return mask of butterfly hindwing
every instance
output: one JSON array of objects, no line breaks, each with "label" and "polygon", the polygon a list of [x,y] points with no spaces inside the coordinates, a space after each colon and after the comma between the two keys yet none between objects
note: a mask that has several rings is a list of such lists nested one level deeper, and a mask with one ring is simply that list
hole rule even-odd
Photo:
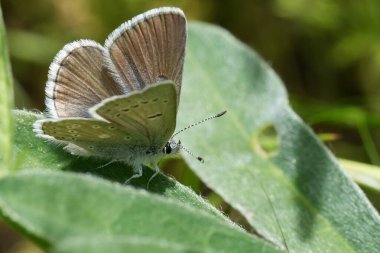
[{"label": "butterfly hindwing", "polygon": [[104,144],[108,142],[113,143],[122,143],[133,146],[137,143],[149,145],[147,140],[144,136],[133,133],[129,133],[119,126],[114,124],[95,119],[71,118],[64,119],[51,119],[39,120],[34,125],[35,132],[39,135],[48,138],[52,137],[58,141],[75,143],[84,142],[92,143],[99,142]]},{"label": "butterfly hindwing", "polygon": [[37,134],[39,136],[64,144],[69,144],[65,147],[70,153],[81,155],[93,155],[108,158],[112,158],[119,160],[126,159],[133,160],[133,154],[146,150],[150,148],[150,142],[146,137],[138,132],[130,132],[118,125],[95,119],[71,118],[64,119],[48,119],[36,121],[34,125],[34,130]]},{"label": "butterfly hindwing", "polygon": [[91,109],[92,114],[127,129],[130,131],[137,131],[145,136],[153,146],[161,145],[163,146],[169,139],[175,130],[176,122],[177,103],[176,102],[176,92],[174,83],[167,81],[145,88],[143,91],[135,92],[125,96],[118,96],[108,99]]}]

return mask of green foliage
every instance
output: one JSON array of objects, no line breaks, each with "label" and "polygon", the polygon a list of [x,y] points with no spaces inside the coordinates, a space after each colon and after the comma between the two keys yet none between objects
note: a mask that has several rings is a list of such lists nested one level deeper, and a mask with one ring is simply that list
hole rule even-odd
[{"label": "green foliage", "polygon": [[[311,131],[289,107],[286,93],[280,80],[274,73],[259,57],[222,30],[202,24],[196,24],[190,27],[189,48],[187,56],[185,81],[179,116],[180,125],[194,117],[194,112],[207,112],[227,109],[227,116],[197,131],[193,130],[191,134],[181,136],[183,143],[204,154],[206,161],[205,169],[190,157],[185,157],[191,167],[202,180],[235,208],[241,212],[250,224],[261,235],[279,244],[283,241],[265,191],[272,202],[291,252],[306,252],[310,249],[314,252],[372,252],[379,247],[378,241],[380,234],[378,227],[380,223],[379,216],[358,188],[344,173],[331,153],[322,145]],[[267,125],[272,125],[276,131],[279,144],[278,155],[268,157],[256,152],[252,144],[259,131]],[[359,212],[361,219],[354,219]]]},{"label": "green foliage", "polygon": [[1,118],[0,123],[0,177],[8,173],[9,170],[11,170],[12,160],[12,149],[13,127],[13,123],[11,114],[11,110],[13,107],[13,96],[12,77],[9,58],[8,54],[8,50],[6,42],[6,38],[5,29],[3,22],[1,7],[0,8],[0,114]]},{"label": "green foliage", "polygon": [[339,159],[339,162],[356,182],[361,185],[371,189],[379,194],[380,192],[380,169],[379,167],[367,164],[359,163],[357,162],[344,159]]},{"label": "green foliage", "polygon": [[[27,233],[39,240],[42,245],[54,246],[67,239],[77,239],[78,237],[97,238],[101,240],[140,239],[147,239],[171,242],[184,248],[192,248],[196,250],[223,252],[279,252],[268,244],[246,233],[239,228],[203,211],[175,201],[126,186],[97,179],[91,176],[58,172],[44,172],[36,170],[7,177],[0,181],[0,205],[6,218],[18,224]],[[106,252],[118,252],[116,247]],[[85,246],[91,248],[91,245]]]},{"label": "green foliage", "polygon": [[106,239],[102,238],[76,238],[72,240],[68,240],[61,243],[51,252],[56,253],[80,253],[85,252],[98,253],[110,252],[121,253],[125,253],[127,248],[129,253],[139,253],[143,252],[166,253],[216,253],[215,251],[207,250],[206,249],[200,250],[196,250],[195,247],[186,247],[166,241],[162,240],[154,240],[136,237],[128,238],[121,237],[119,238]]}]

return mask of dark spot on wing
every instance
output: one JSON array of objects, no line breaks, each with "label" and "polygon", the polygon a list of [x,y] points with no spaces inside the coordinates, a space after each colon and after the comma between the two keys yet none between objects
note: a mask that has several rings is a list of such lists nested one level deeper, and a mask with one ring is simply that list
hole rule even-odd
[{"label": "dark spot on wing", "polygon": [[153,119],[159,117],[160,117],[164,114],[160,113],[156,113],[158,114],[155,114],[147,116],[149,119]]},{"label": "dark spot on wing", "polygon": [[168,80],[168,77],[166,75],[160,74],[159,76],[158,74],[157,81],[163,81]]}]

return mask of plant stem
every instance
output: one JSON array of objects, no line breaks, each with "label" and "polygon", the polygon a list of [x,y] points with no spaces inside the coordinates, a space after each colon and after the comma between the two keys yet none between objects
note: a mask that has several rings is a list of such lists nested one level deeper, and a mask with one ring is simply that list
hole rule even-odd
[{"label": "plant stem", "polygon": [[11,169],[12,165],[12,154],[13,132],[13,120],[11,112],[13,105],[14,101],[12,77],[7,44],[5,30],[2,13],[1,6],[0,7],[0,118],[1,116],[0,125],[0,177],[8,174]]}]

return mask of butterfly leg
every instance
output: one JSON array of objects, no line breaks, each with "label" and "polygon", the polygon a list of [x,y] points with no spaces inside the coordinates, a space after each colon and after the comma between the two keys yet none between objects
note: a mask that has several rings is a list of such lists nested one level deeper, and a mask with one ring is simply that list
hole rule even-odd
[{"label": "butterfly leg", "polygon": [[115,162],[115,160],[111,160],[111,161],[105,164],[99,166],[95,169],[100,169],[109,165]]},{"label": "butterfly leg", "polygon": [[151,162],[151,163],[153,166],[155,170],[155,173],[152,175],[147,184],[147,188],[149,188],[149,185],[152,179],[156,176],[157,176],[160,171],[160,170],[156,162]]},{"label": "butterfly leg", "polygon": [[140,165],[136,166],[133,170],[134,174],[124,182],[124,184],[128,184],[130,181],[131,180],[135,178],[138,178],[142,176],[142,165]]}]

